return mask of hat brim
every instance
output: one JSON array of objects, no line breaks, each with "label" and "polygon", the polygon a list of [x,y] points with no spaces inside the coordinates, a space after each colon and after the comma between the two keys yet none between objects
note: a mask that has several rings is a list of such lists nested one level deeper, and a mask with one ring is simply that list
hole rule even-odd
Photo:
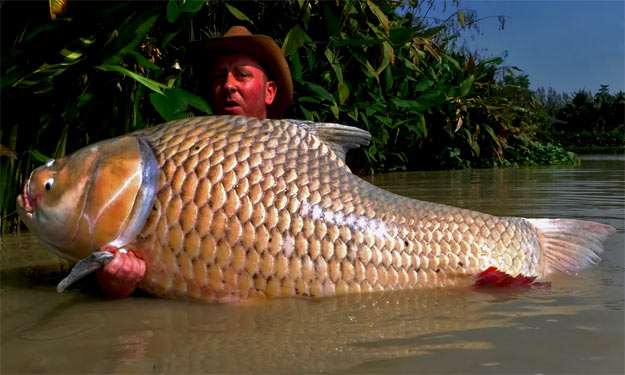
[{"label": "hat brim", "polygon": [[271,80],[275,81],[277,86],[277,93],[273,102],[267,109],[267,114],[269,118],[279,118],[291,103],[293,96],[293,85],[289,68],[287,63],[280,49],[273,39],[267,36],[257,34],[246,36],[230,36],[189,43],[190,52],[194,59],[207,60],[214,60],[217,55],[228,53],[240,53],[252,56],[259,60],[260,63],[268,69]]}]

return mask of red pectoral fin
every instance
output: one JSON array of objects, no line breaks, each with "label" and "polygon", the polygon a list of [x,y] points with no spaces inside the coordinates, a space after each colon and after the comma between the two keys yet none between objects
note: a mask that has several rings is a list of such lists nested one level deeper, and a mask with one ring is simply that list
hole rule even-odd
[{"label": "red pectoral fin", "polygon": [[521,275],[514,277],[493,267],[489,267],[488,269],[479,273],[474,283],[474,287],[478,288],[487,287],[514,287],[523,286],[544,287],[549,285],[549,283],[538,283],[534,282],[537,277],[528,277]]},{"label": "red pectoral fin", "polygon": [[107,294],[114,297],[124,297],[130,295],[136,288],[145,275],[146,267],[145,262],[141,259],[135,256],[133,252],[115,248],[116,247],[107,246],[101,250],[109,251],[114,254],[113,260],[104,267],[97,271],[97,276],[99,284],[102,290]]}]

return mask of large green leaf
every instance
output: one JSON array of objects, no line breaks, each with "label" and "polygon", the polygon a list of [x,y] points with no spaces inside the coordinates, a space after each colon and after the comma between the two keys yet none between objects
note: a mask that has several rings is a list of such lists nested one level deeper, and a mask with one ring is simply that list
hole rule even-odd
[{"label": "large green leaf", "polygon": [[166,11],[166,17],[168,22],[171,23],[175,22],[182,13],[190,13],[192,14],[197,12],[201,9],[204,4],[204,0],[169,0]]},{"label": "large green leaf", "polygon": [[253,26],[254,22],[246,15],[238,9],[230,4],[228,3],[224,3],[228,11],[239,20],[250,22]]},{"label": "large green leaf", "polygon": [[470,76],[460,83],[459,88],[460,89],[459,96],[462,97],[466,96],[469,92],[473,83],[475,77],[474,75],[470,75]]},{"label": "large green leaf", "polygon": [[178,91],[174,89],[167,89],[162,93],[164,94],[152,93],[149,96],[150,101],[158,112],[163,118],[166,121],[170,121],[187,117],[187,107]]},{"label": "large green leaf", "polygon": [[390,66],[389,66],[385,69],[384,74],[384,91],[388,91],[392,89],[393,85],[393,79],[392,70]]},{"label": "large green leaf", "polygon": [[294,25],[290,30],[286,37],[281,49],[285,57],[287,57],[297,50],[306,40],[311,40],[303,29],[298,25]]},{"label": "large green leaf", "polygon": [[339,98],[339,104],[343,105],[347,100],[349,98],[350,92],[349,86],[345,82],[341,82],[338,86]]},{"label": "large green leaf", "polygon": [[388,42],[384,42],[382,45],[382,49],[383,55],[382,60],[378,68],[375,72],[376,79],[377,77],[378,79],[380,73],[388,66],[393,56],[394,51],[393,50],[392,46]]},{"label": "large green leaf", "polygon": [[494,142],[496,144],[499,146],[500,146],[499,138],[497,136],[494,131],[490,126],[486,124],[482,124],[481,126],[487,133]]},{"label": "large green leaf", "polygon": [[338,59],[330,48],[326,48],[325,53],[326,58],[327,58],[330,65],[334,72],[339,84],[342,84],[343,80],[342,68],[338,60]]},{"label": "large green leaf", "polygon": [[390,31],[390,27],[388,18],[381,9],[370,0],[367,0],[367,4],[372,12],[374,13],[381,25],[387,35],[388,35]]},{"label": "large green leaf", "polygon": [[293,81],[302,79],[302,69],[301,62],[300,60],[298,51],[296,49],[289,57],[289,64],[292,77]]},{"label": "large green leaf", "polygon": [[164,89],[168,88],[167,86],[142,76],[118,65],[100,65],[93,68],[105,71],[112,71],[121,73],[135,80],[146,87],[154,91],[159,94],[162,94]]},{"label": "large green leaf", "polygon": [[461,70],[461,67],[457,60],[446,54],[441,54],[442,57],[447,61],[453,65],[457,70]]},{"label": "large green leaf", "polygon": [[[181,99],[184,103],[204,112],[205,114],[209,115],[214,114],[210,106],[203,98],[188,91],[180,89],[176,89]],[[174,89],[167,89],[168,92]]]},{"label": "large green leaf", "polygon": [[335,98],[326,90],[322,87],[313,83],[308,82],[304,81],[301,81],[301,83],[308,91],[316,96],[334,103],[336,102]]},{"label": "large green leaf", "polygon": [[424,77],[425,78],[421,78],[421,79],[414,88],[414,91],[419,92],[426,90],[434,84],[434,82]]},{"label": "large green leaf", "polygon": [[389,38],[393,44],[402,44],[408,42],[412,37],[418,29],[417,27],[394,27],[390,29],[390,33]]},{"label": "large green leaf", "polygon": [[159,73],[163,71],[163,68],[160,67],[137,52],[131,50],[130,54],[134,57],[138,64],[142,65],[143,66],[148,69],[153,70]]}]

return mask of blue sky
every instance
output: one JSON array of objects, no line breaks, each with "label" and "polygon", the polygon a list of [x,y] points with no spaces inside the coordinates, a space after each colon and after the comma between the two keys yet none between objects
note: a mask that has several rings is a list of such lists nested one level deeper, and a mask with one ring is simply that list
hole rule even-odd
[{"label": "blue sky", "polygon": [[[600,0],[592,1],[570,0],[534,1],[508,0],[492,1],[476,0],[462,0],[459,9],[475,9],[479,18],[494,16],[480,21],[481,33],[467,39],[469,49],[473,51],[477,49],[484,57],[501,56],[507,51],[505,64],[519,67],[524,71],[520,74],[528,74],[532,90],[541,87],[553,87],[556,91],[569,93],[582,89],[595,93],[602,84],[608,84],[612,93],[625,90],[625,0]],[[506,16],[505,28],[501,31],[496,16]],[[438,4],[441,11],[443,5]]]}]

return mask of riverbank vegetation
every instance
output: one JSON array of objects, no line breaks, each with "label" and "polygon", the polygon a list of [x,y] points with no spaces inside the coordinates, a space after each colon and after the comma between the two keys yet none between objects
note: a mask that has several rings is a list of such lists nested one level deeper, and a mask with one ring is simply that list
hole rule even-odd
[{"label": "riverbank vegetation", "polygon": [[[506,66],[502,57],[481,59],[455,48],[459,28],[470,28],[477,20],[475,13],[459,10],[450,18],[434,24],[427,16],[432,0],[400,6],[401,2],[356,0],[336,2],[316,2],[305,0],[276,2],[248,1],[88,2],[68,0],[66,10],[56,9],[53,21],[47,12],[48,2],[3,2],[0,12],[3,27],[1,50],[2,149],[0,178],[2,229],[16,225],[15,198],[30,170],[50,158],[58,158],[88,144],[173,119],[211,114],[201,68],[186,51],[187,42],[221,36],[231,25],[246,25],[252,32],[273,36],[287,57],[295,85],[295,100],[284,117],[342,123],[367,129],[373,135],[371,146],[349,153],[349,163],[358,174],[400,170],[537,165],[575,162],[575,156],[566,150],[575,138],[566,127],[552,126],[552,115],[528,88],[518,68]],[[581,99],[568,110],[560,109],[572,117],[560,117],[570,125],[576,109],[587,104]],[[575,128],[575,132],[617,129],[584,125]]]},{"label": "riverbank vegetation", "polygon": [[565,93],[558,93],[551,89],[540,88],[535,92],[536,96],[543,104],[544,109],[553,120],[553,125],[544,130],[549,141],[571,151],[578,153],[625,153],[625,93],[621,92],[611,95],[607,85],[602,85],[594,95],[590,91],[580,90],[570,95]]}]

